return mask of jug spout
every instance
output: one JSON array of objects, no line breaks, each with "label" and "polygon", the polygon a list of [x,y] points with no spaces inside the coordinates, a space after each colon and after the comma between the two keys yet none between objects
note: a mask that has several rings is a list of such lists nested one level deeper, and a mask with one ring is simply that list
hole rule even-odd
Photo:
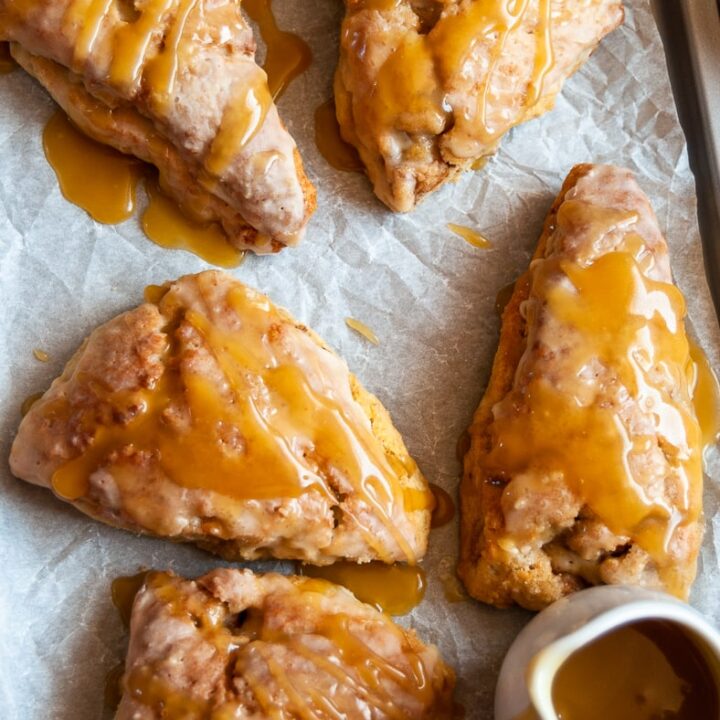
[{"label": "jug spout", "polygon": [[[624,586],[606,586],[579,592],[552,605],[533,619],[513,643],[502,666],[496,692],[495,720],[572,720],[589,717],[588,708],[606,707],[606,697],[597,695],[597,686],[623,689],[610,695],[624,708],[614,718],[641,717],[653,703],[661,709],[688,708],[687,688],[694,684],[695,701],[715,707],[720,701],[720,634],[692,607],[665,594]],[[636,714],[633,709],[646,692],[650,702]],[[716,720],[720,715],[720,705],[706,717]],[[687,672],[681,669],[693,663],[697,671]],[[701,714],[687,716],[700,720]]]}]

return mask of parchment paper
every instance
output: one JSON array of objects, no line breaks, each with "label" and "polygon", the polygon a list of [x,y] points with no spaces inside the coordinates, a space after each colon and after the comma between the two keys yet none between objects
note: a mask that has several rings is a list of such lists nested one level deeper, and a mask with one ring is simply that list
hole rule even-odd
[{"label": "parchment paper", "polygon": [[[364,176],[333,171],[318,154],[313,139],[313,109],[330,96],[342,4],[328,0],[274,0],[280,24],[301,34],[312,46],[315,62],[280,101],[281,113],[299,145],[310,176],[319,189],[319,205],[303,245],[274,257],[251,258],[233,273],[263,291],[318,331],[348,362],[367,387],[385,403],[428,479],[455,493],[459,469],[454,449],[483,392],[496,346],[499,323],[494,307],[496,293],[525,269],[550,203],[572,165],[581,161],[614,162],[636,170],[670,242],[675,277],[687,297],[690,321],[715,368],[720,360],[720,335],[706,286],[695,212],[694,186],[668,80],[662,47],[647,0],[628,3],[626,25],[608,37],[579,73],[567,83],[554,111],[511,132],[486,168],[431,196],[411,215],[394,216],[375,199]],[[193,576],[223,563],[197,549],[139,537],[95,523],[44,491],[10,477],[6,461],[24,397],[49,385],[85,335],[99,323],[141,302],[143,286],[206,268],[206,263],[184,252],[163,250],[146,240],[135,218],[119,226],[101,226],[63,199],[41,149],[41,130],[53,107],[44,91],[20,71],[0,77],[0,554],[3,570],[0,586],[0,717],[10,720],[80,720],[107,717],[102,698],[105,673],[123,658],[126,636],[108,597],[111,579],[147,565]],[[427,559],[428,590],[424,602],[403,620],[439,647],[458,672],[458,698],[472,719],[491,719],[494,684],[505,651],[530,614],[519,610],[498,611],[472,601],[447,604],[442,580],[453,568],[457,552],[457,524],[432,531]],[[705,501],[707,530],[692,602],[720,624],[720,464],[717,449],[711,454]],[[493,241],[491,250],[475,249],[445,229],[448,222],[475,227]],[[382,340],[377,348],[344,326],[347,315],[365,321]],[[43,365],[32,356],[33,347],[45,349],[52,359]]]}]

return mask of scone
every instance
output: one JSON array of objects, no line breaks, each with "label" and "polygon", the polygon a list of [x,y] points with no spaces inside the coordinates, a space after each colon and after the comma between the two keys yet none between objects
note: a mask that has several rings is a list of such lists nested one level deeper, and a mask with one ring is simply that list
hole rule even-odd
[{"label": "scone", "polygon": [[425,195],[495,152],[501,139],[510,128],[550,110],[566,78],[581,66],[603,37],[623,22],[622,0],[517,0],[345,0],[346,13],[341,32],[340,58],[334,89],[337,115],[343,138],[357,148],[378,196],[392,211],[407,212]]},{"label": "scone", "polygon": [[444,720],[452,717],[453,671],[442,660],[435,646],[422,644],[413,631],[396,626],[389,617],[355,599],[349,591],[324,581],[273,574],[255,575],[248,570],[215,570],[193,582],[166,573],[150,573],[135,599],[132,611],[129,645],[116,720],[152,720],[166,717],[271,720],[342,718],[349,720]]},{"label": "scone", "polygon": [[684,328],[685,300],[673,284],[667,247],[649,202],[628,170],[611,166],[579,165],[570,173],[549,215],[530,269],[519,280],[503,315],[500,341],[488,387],[470,428],[471,446],[465,458],[461,494],[461,553],[459,573],[472,597],[501,607],[516,603],[534,610],[587,585],[624,583],[664,590],[686,599],[695,574],[701,535],[702,458],[701,435],[693,404],[693,367]]},{"label": "scone", "polygon": [[344,363],[313,333],[264,296],[223,273],[210,271],[184,277],[155,290],[155,300],[118,316],[92,332],[59,377],[23,419],[11,450],[10,465],[15,476],[50,489],[85,513],[111,525],[197,544],[230,559],[285,558],[325,564],[338,559],[416,562],[425,552],[433,500],[429,488],[380,402],[363,389]]},{"label": "scone", "polygon": [[162,186],[194,220],[220,222],[233,246],[258,252],[274,252],[298,241],[315,206],[315,191],[304,173],[296,145],[280,119],[268,89],[266,75],[256,63],[253,33],[240,11],[240,3],[229,0],[153,0],[149,2],[110,0],[57,0],[53,2],[24,2],[0,0],[0,40],[10,40],[13,57],[48,90],[77,126],[93,138],[157,166]]}]

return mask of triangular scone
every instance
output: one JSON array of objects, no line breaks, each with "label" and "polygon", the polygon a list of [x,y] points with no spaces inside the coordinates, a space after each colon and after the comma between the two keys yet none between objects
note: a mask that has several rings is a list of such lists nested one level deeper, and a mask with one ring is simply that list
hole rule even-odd
[{"label": "triangular scone", "polygon": [[471,446],[465,458],[461,495],[461,555],[459,572],[471,596],[501,607],[515,602],[534,610],[587,585],[623,583],[658,588],[686,598],[696,571],[696,560],[702,534],[702,468],[701,435],[692,400],[694,369],[683,324],[685,305],[680,291],[673,285],[666,244],[648,200],[628,170],[610,166],[581,165],[570,173],[551,211],[529,271],[519,279],[503,315],[501,337],[488,388],[470,428]]},{"label": "triangular scone", "polygon": [[550,110],[565,80],[584,62],[603,37],[623,21],[622,0],[443,0],[346,0],[346,13],[341,32],[340,60],[335,79],[336,110],[343,137],[358,149],[378,197],[394,211],[410,211],[423,196],[496,151],[502,136],[514,126]]},{"label": "triangular scone", "polygon": [[325,564],[342,557],[358,561],[417,561],[425,552],[433,499],[426,483],[379,401],[362,388],[343,362],[318,337],[261,294],[218,271],[184,277],[157,290],[158,298],[111,320],[91,334],[56,381],[24,418],[11,450],[10,467],[17,477],[49,488],[87,514],[114,526],[196,543],[229,559],[286,558]]},{"label": "triangular scone", "polygon": [[325,581],[274,574],[254,575],[250,570],[216,570],[192,582],[167,573],[149,573],[132,606],[129,646],[121,685],[122,697],[115,720],[177,718],[251,718],[255,720],[329,718],[388,720],[449,720],[453,715],[454,672],[442,660],[436,646],[423,644],[413,631],[398,626],[386,615],[356,600],[349,591]]},{"label": "triangular scone", "polygon": [[273,252],[298,241],[315,206],[315,192],[304,173],[296,145],[282,123],[268,90],[266,75],[254,61],[255,44],[252,32],[240,11],[240,3],[229,0],[58,0],[53,2],[0,0],[0,40],[13,41],[12,55],[30,73],[36,77],[83,131],[100,141],[158,166],[162,185],[192,217],[205,221],[220,221],[233,245],[259,252]]}]

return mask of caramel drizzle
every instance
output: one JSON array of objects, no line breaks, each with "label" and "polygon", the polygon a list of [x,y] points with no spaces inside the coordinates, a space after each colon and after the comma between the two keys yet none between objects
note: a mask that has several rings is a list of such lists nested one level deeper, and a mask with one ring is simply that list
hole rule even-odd
[{"label": "caramel drizzle", "polygon": [[179,56],[182,40],[190,15],[197,5],[199,0],[180,0],[180,5],[164,41],[162,50],[152,63],[147,74],[151,80],[151,84],[155,89],[156,100],[160,100],[161,104],[165,105],[172,99],[179,65]]},{"label": "caramel drizzle", "polygon": [[[352,686],[366,704],[382,712],[389,718],[406,718],[405,713],[394,703],[394,686],[427,702],[432,690],[421,658],[411,653],[407,654],[408,666],[405,671],[392,665],[353,633],[349,616],[338,614],[323,618],[313,632],[330,640],[337,654],[330,654],[329,658],[308,648],[302,637],[292,636],[264,627],[260,638],[252,643],[257,647],[261,643],[284,644],[313,663],[319,669],[327,670],[330,665],[338,669],[329,673],[343,684],[352,681]],[[291,704],[291,709],[307,720],[316,720],[315,710],[319,709],[316,703],[309,705],[297,691],[285,672],[277,663],[267,662],[267,658],[258,647],[259,655],[265,660],[269,671],[280,687],[286,690],[291,687],[294,692],[288,693]],[[355,680],[350,672],[342,669],[351,668],[359,675],[360,683]],[[402,635],[395,626],[385,625],[386,630],[391,628],[395,634]],[[269,704],[262,707],[267,713],[273,706]],[[400,635],[399,642],[404,642]]]},{"label": "caramel drizzle", "polygon": [[[669,549],[677,527],[697,521],[701,500],[700,430],[690,403],[690,359],[683,323],[686,305],[678,289],[671,284],[650,279],[645,273],[652,258],[640,237],[628,229],[637,217],[567,199],[558,212],[556,234],[573,233],[579,227],[596,238],[623,229],[625,238],[617,249],[591,260],[572,260],[562,253],[538,260],[531,268],[531,297],[541,304],[543,313],[569,338],[568,347],[554,359],[555,385],[532,362],[543,362],[543,354],[535,349],[533,333],[533,315],[528,318],[529,331],[528,348],[519,365],[514,388],[493,410],[492,449],[484,461],[485,472],[511,478],[504,498],[539,473],[546,478],[557,477],[616,535],[631,538],[652,557],[666,589],[682,596],[687,584]],[[653,437],[659,438],[655,452],[664,454],[668,469],[662,483],[676,482],[680,493],[657,491],[657,479],[646,487],[637,482],[633,463],[654,467],[645,455],[654,450]],[[653,428],[632,428],[632,422],[614,407],[625,393],[630,396],[632,405],[645,411]],[[612,392],[611,401],[601,402],[602,396],[589,395],[591,384],[580,379],[596,364],[608,375],[601,382]],[[527,541],[523,530],[512,522],[515,506],[505,505],[506,534],[519,544]]]},{"label": "caramel drizzle", "polygon": [[253,83],[247,85],[245,80],[235,88],[232,99],[225,107],[221,123],[205,161],[205,168],[211,173],[218,176],[226,169],[236,155],[249,144],[262,126],[268,111],[273,103],[264,72],[257,67]]},{"label": "caramel drizzle", "polygon": [[[216,386],[199,374],[177,368],[170,340],[165,372],[154,389],[108,395],[101,387],[93,388],[102,404],[108,404],[108,421],[80,411],[77,423],[94,438],[85,452],[56,470],[51,481],[55,492],[71,501],[84,497],[89,489],[89,477],[121,448],[151,451],[167,477],[183,487],[208,490],[236,500],[297,497],[313,488],[335,505],[335,497],[329,487],[323,464],[329,460],[346,478],[367,507],[371,508],[409,563],[416,557],[408,539],[397,525],[397,513],[413,500],[399,486],[398,472],[385,455],[362,409],[356,404],[339,373],[348,373],[344,365],[283,319],[267,299],[241,286],[230,289],[225,302],[243,328],[235,335],[219,330],[206,315],[196,310],[185,310],[183,323],[200,338],[205,349],[213,358],[232,400],[222,397]],[[371,548],[384,560],[390,560],[394,551],[383,548],[382,538],[349,507],[342,508]],[[187,433],[172,429],[164,418],[176,399],[181,399],[190,412],[191,426]],[[285,323],[291,336],[288,342],[299,344],[290,357],[267,340],[278,324]],[[240,450],[227,450],[219,428],[228,429],[246,442]],[[127,426],[111,420],[114,415],[124,416],[123,407],[140,409]],[[46,407],[45,412],[75,417],[77,412],[61,403],[58,407]],[[176,312],[168,295],[159,299],[164,312]],[[402,471],[414,470],[414,464],[408,457]],[[320,460],[317,470],[314,465],[316,453]]]},{"label": "caramel drizzle", "polygon": [[[500,11],[500,16],[493,19],[488,27],[483,28],[483,37],[489,33],[497,33],[498,35],[492,55],[491,63],[480,92],[479,119],[485,135],[485,139],[489,141],[502,131],[490,128],[487,121],[488,95],[492,80],[506,43],[509,36],[521,23],[528,9],[529,0],[516,0],[516,7],[515,11],[509,9],[509,2]],[[534,71],[530,81],[530,87],[534,87],[538,64],[536,59]],[[527,104],[531,104],[529,100],[532,94],[528,93]],[[548,5],[548,0],[544,2]]]},{"label": "caramel drizzle", "polygon": [[73,61],[75,71],[81,71],[84,64],[94,49],[103,24],[114,4],[115,0],[74,0],[67,8],[65,19],[65,31],[70,32],[77,27],[78,33],[75,40]]},{"label": "caramel drizzle", "polygon": [[[182,54],[196,38],[184,42],[189,19],[194,12],[202,9],[202,0],[147,0],[132,21],[113,20],[108,23],[115,7],[115,0],[71,0],[63,21],[64,32],[74,37],[73,70],[81,73],[90,55],[108,55],[107,83],[129,96],[135,95],[143,81],[151,102],[163,111],[172,99]],[[222,120],[204,163],[206,170],[215,175],[221,175],[261,128],[272,102],[265,74],[259,68],[233,90],[231,99],[224,108]]]},{"label": "caramel drizzle", "polygon": [[535,34],[538,50],[536,54],[533,75],[530,84],[530,90],[526,99],[525,106],[530,107],[536,103],[543,94],[544,82],[554,63],[554,55],[552,47],[551,26],[551,0],[540,0],[539,10],[540,18]]},{"label": "caramel drizzle", "polygon": [[[342,698],[331,691],[324,694],[301,673],[290,676],[270,652],[271,646],[281,646],[311,663],[321,674],[330,677],[330,689],[335,685],[349,690],[352,697],[389,718],[400,720],[408,717],[396,701],[397,689],[413,697],[425,708],[429,708],[433,699],[434,687],[422,656],[409,647],[403,630],[387,620],[379,619],[384,631],[395,635],[406,663],[400,668],[377,653],[354,632],[353,622],[363,625],[367,622],[364,618],[355,619],[341,612],[333,614],[323,610],[312,628],[296,634],[265,622],[262,608],[245,608],[257,614],[243,634],[248,641],[239,643],[225,625],[227,606],[200,590],[186,592],[177,580],[164,573],[151,573],[146,584],[171,615],[194,625],[206,641],[228,657],[229,670],[232,675],[241,677],[253,693],[260,709],[270,717],[296,716],[304,720],[324,720],[329,716],[341,720],[349,715]],[[135,701],[146,706],[163,710],[168,720],[183,718],[188,710],[200,717],[222,717],[225,709],[231,716],[236,702],[230,697],[219,707],[214,707],[212,698],[202,699],[173,690],[162,681],[152,664],[131,668],[125,684]],[[333,586],[322,580],[299,580],[288,592],[287,601],[299,607],[314,607]],[[285,698],[281,708],[270,687],[250,665],[257,660],[261,661]],[[330,647],[322,652],[309,648],[306,637],[314,644],[319,636],[328,640]]]},{"label": "caramel drizzle", "polygon": [[[161,27],[164,16],[176,7],[178,0],[149,0],[136,20],[121,27],[116,30],[112,39],[113,53],[109,74],[110,83],[115,86],[135,88],[142,75],[148,52],[151,46],[151,41]],[[153,90],[158,91],[154,86]],[[161,90],[166,91],[167,87]]]},{"label": "caramel drizzle", "polygon": [[[534,30],[536,49],[522,110],[526,111],[538,102],[543,92],[545,80],[555,63],[552,47],[552,0],[476,0],[453,13],[444,13],[426,35],[408,33],[382,67],[376,81],[375,104],[384,106],[374,110],[381,113],[381,122],[397,129],[405,129],[406,118],[416,112],[422,115],[433,111],[427,130],[435,131],[438,118],[445,117],[445,124],[450,113],[456,113],[455,122],[473,127],[471,133],[487,144],[494,143],[501,134],[522,119],[523,112],[518,112],[513,119],[506,119],[497,127],[491,127],[488,115],[492,83],[508,40],[521,26],[531,9],[537,6],[538,20]],[[475,110],[460,113],[452,107],[451,100],[444,91],[476,43],[492,44],[489,66],[478,88]],[[375,9],[381,12],[395,9],[395,2],[366,2],[358,4],[358,9]],[[418,75],[411,69],[423,63],[432,71]],[[413,99],[411,107],[406,103],[408,91]],[[399,62],[401,66],[400,73],[393,66]],[[400,62],[397,57],[401,54],[407,55]],[[412,122],[413,134],[419,131]],[[429,105],[421,105],[420,97]]]}]

